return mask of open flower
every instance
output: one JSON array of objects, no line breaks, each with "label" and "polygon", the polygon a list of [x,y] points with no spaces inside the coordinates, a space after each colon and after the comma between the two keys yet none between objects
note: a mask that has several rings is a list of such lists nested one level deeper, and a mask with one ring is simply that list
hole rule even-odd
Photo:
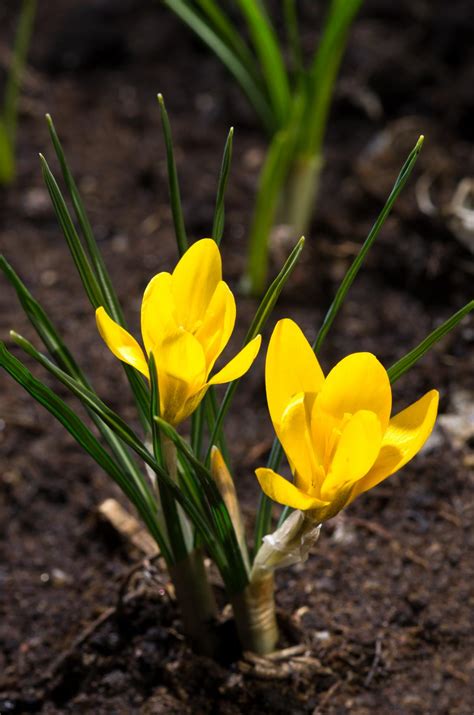
[{"label": "open flower", "polygon": [[294,484],[268,468],[257,469],[256,473],[262,490],[273,500],[296,509],[310,512],[315,521],[321,522],[331,518],[360,494],[370,489],[405,465],[421,448],[432,431],[438,408],[438,392],[434,389],[391,419],[392,396],[388,373],[374,355],[364,352],[351,354],[339,362],[325,377],[311,347],[298,326],[292,320],[284,319],[277,323],[270,341],[266,361],[266,387],[269,410],[274,427],[287,456],[294,478]]},{"label": "open flower", "polygon": [[175,426],[195,411],[210,385],[229,382],[242,376],[251,366],[259,350],[262,336],[255,337],[224,367],[209,380],[209,375],[229,340],[234,327],[236,315],[235,299],[227,284],[222,279],[221,257],[217,244],[211,239],[203,239],[194,243],[181,258],[172,273],[162,272],[153,277],[144,293],[141,310],[141,331],[146,354],[130,334],[110,318],[102,306],[96,310],[96,319],[100,334],[114,355],[149,378],[148,355],[153,354],[158,375],[161,416]]}]

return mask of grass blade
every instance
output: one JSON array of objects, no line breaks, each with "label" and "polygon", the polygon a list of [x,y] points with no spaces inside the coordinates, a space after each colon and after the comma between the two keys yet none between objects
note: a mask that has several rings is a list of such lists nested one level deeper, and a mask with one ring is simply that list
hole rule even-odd
[{"label": "grass blade", "polygon": [[270,135],[276,130],[275,117],[264,90],[233,49],[229,47],[205,20],[184,0],[163,0],[165,5],[169,8],[186,24],[192,29],[195,33],[214,53],[234,76],[242,88]]},{"label": "grass blade", "polygon": [[[176,502],[166,485],[158,482],[162,509],[165,521],[171,551],[172,551],[174,563],[177,563],[186,557],[188,553],[181,526],[181,522],[177,507]],[[154,456],[158,463],[163,464],[162,447],[159,428],[155,420],[155,416],[160,414],[160,407],[158,377],[156,369],[156,364],[153,355],[150,355],[149,365],[151,386],[150,415],[150,421],[152,433],[152,440]]]},{"label": "grass blade", "polygon": [[208,22],[212,23],[220,38],[241,62],[248,72],[258,84],[260,72],[254,56],[244,41],[234,25],[223,10],[219,6],[215,0],[197,0],[197,2],[207,17]]},{"label": "grass blade", "polygon": [[260,174],[258,187],[250,231],[247,268],[243,288],[254,295],[261,295],[265,287],[268,269],[268,247],[271,231],[274,226],[282,191],[294,153],[299,122],[303,108],[304,98],[300,91],[293,101],[291,117],[287,127],[277,132],[272,139]]},{"label": "grass blade", "polygon": [[7,349],[4,343],[0,343],[0,364],[37,402],[43,406],[60,422],[79,444],[104,470],[118,485],[128,498],[135,506],[151,534],[156,541],[165,560],[169,563],[171,556],[156,519],[151,500],[146,499],[133,478],[121,470],[89,429],[71,409],[49,388],[34,377],[21,362],[14,357]]},{"label": "grass blade", "polygon": [[359,271],[367,254],[380,232],[395,202],[406,183],[415,165],[422,147],[424,137],[420,136],[414,148],[410,153],[397,178],[390,194],[383,208],[356,257],[344,277],[333,301],[324,319],[313,347],[318,352],[344,301],[347,294]]},{"label": "grass blade", "polygon": [[[81,401],[83,405],[92,410],[114,431],[116,435],[136,453],[151,469],[156,475],[159,482],[165,484],[175,498],[181,505],[192,522],[199,531],[209,551],[222,573],[226,575],[232,588],[232,575],[228,568],[226,552],[209,522],[204,511],[197,506],[187,495],[183,493],[146,447],[139,439],[125,421],[102,401],[95,393],[81,385],[78,381],[70,377],[53,363],[45,356],[37,351],[31,343],[21,336],[12,332],[12,337],[22,349],[35,359],[61,382]],[[153,498],[147,484],[143,482],[146,498]]]},{"label": "grass blade", "polygon": [[1,115],[0,116],[0,186],[5,186],[13,181],[15,174],[15,157],[14,148],[10,140],[5,124]]},{"label": "grass blade", "polygon": [[466,316],[474,309],[474,300],[470,300],[465,306],[455,313],[447,320],[426,337],[422,342],[394,364],[388,369],[388,373],[391,383],[393,383],[409,370],[415,364],[430,350],[432,346],[448,333]]},{"label": "grass blade", "polygon": [[56,215],[65,238],[89,300],[94,309],[99,307],[104,304],[101,290],[94,272],[80,240],[64,199],[59,187],[43,155],[40,153],[40,158],[44,180],[50,196]]},{"label": "grass blade", "polygon": [[296,4],[296,0],[284,0],[283,7],[286,32],[291,55],[292,66],[294,71],[297,75],[301,75],[303,71],[303,60],[300,37]]},{"label": "grass blade", "polygon": [[[65,385],[81,400],[88,410],[92,412],[126,444],[130,444],[130,437],[133,433],[126,423],[104,404],[88,384],[84,384],[76,378],[69,375],[40,352],[26,339],[14,331],[10,331],[10,335],[15,343]],[[150,505],[154,505],[154,500],[144,476],[139,470],[133,470],[133,475],[136,479],[136,483],[143,495]]]},{"label": "grass blade", "polygon": [[[40,304],[32,295],[11,266],[4,257],[0,255],[0,268],[15,290],[27,317],[48,351],[57,364],[69,375],[77,380],[90,389],[90,384],[67,347],[50,319]],[[94,413],[90,413],[91,417],[117,460],[126,471],[139,472],[138,467],[126,448],[115,435]]]},{"label": "grass blade", "polygon": [[169,190],[170,200],[173,220],[179,255],[182,256],[188,247],[188,243],[183,215],[177,171],[176,167],[171,129],[169,119],[164,100],[162,95],[158,93],[157,97],[159,104],[163,131],[166,149]]},{"label": "grass blade", "polygon": [[17,119],[18,113],[18,100],[21,81],[31,37],[36,10],[36,0],[23,0],[16,35],[11,68],[8,74],[4,95],[3,111],[2,111],[6,134],[8,136],[12,152],[14,152]]},{"label": "grass blade", "polygon": [[[81,242],[62,194],[56,181],[44,157],[40,154],[43,176],[51,198],[55,212],[82,282],[87,295],[94,309],[100,306],[106,306],[111,310],[92,266]],[[149,396],[143,379],[130,366],[122,364],[134,394],[143,424],[147,426]]]},{"label": "grass blade", "polygon": [[225,220],[225,212],[224,201],[226,188],[231,165],[234,130],[232,126],[229,131],[224,149],[219,178],[218,185],[215,208],[212,232],[212,236],[217,244],[220,245],[223,233]]},{"label": "grass blade", "polygon": [[316,51],[308,79],[308,99],[303,122],[304,129],[300,132],[301,143],[300,148],[301,153],[307,156],[312,156],[320,154],[335,82],[346,45],[349,29],[362,3],[362,0],[332,0],[329,12],[322,35],[321,40]]},{"label": "grass blade", "polygon": [[255,2],[255,0],[236,0],[246,21],[261,68],[278,128],[285,126],[288,119],[288,114],[291,102],[291,95],[287,73],[277,37],[267,13],[264,8],[263,4]]},{"label": "grass blade", "polygon": [[210,472],[196,457],[188,445],[180,436],[172,426],[160,418],[155,417],[160,428],[175,445],[177,449],[186,460],[198,478],[202,492],[206,499],[219,540],[224,546],[233,575],[233,579],[240,584],[237,589],[244,588],[248,576],[247,571],[233,523],[219,489]]},{"label": "grass blade", "polygon": [[101,291],[104,306],[115,321],[124,326],[123,314],[119,301],[98,246],[80,194],[65,157],[65,155],[51,116],[47,113],[46,118],[52,142],[61,168],[62,174],[70,196],[77,219],[83,235],[87,251]]},{"label": "grass blade", "polygon": [[[273,508],[273,501],[262,491],[260,494],[259,503],[255,525],[254,536],[254,546],[252,554],[252,559],[254,558],[260,547],[263,537],[269,533]],[[283,455],[281,443],[278,439],[274,439],[268,460],[267,465],[279,465]],[[271,469],[277,469],[277,466],[273,467],[270,466]]]},{"label": "grass blade", "polygon": [[[295,267],[304,246],[305,237],[301,237],[279,273],[268,289],[258,308],[243,344],[244,346],[260,333],[272,312],[274,307],[283,288]],[[217,443],[220,435],[224,418],[229,408],[240,379],[231,382],[228,386],[216,417],[209,444],[206,456],[206,464],[208,463],[212,446]]]},{"label": "grass blade", "polygon": [[263,327],[270,316],[281,293],[286,283],[296,266],[305,244],[305,238],[302,236],[295,245],[282,268],[266,292],[258,308],[245,339],[244,344],[246,344],[257,335],[260,333]]},{"label": "grass blade", "polygon": [[26,315],[47,349],[55,361],[69,374],[77,379],[85,379],[74,358],[60,337],[52,322],[40,304],[32,295],[13,268],[3,256],[0,256],[0,270],[1,270],[16,292],[20,303]]}]

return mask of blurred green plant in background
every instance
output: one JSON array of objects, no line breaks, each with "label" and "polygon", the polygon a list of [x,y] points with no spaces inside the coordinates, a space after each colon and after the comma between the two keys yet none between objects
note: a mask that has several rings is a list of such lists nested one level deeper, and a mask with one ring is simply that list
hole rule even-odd
[{"label": "blurred green plant in background", "polygon": [[273,227],[283,224],[291,237],[296,238],[307,231],[314,210],[319,178],[323,160],[323,142],[336,79],[347,41],[348,32],[363,0],[331,0],[319,42],[309,62],[305,62],[295,0],[284,0],[282,16],[286,42],[281,41],[263,0],[237,0],[236,5],[245,24],[248,37],[243,36],[231,13],[231,3],[212,0],[162,0],[166,5],[182,19],[219,58],[238,82],[253,106],[269,138],[269,145],[260,176],[249,239],[248,262],[244,287],[252,293],[262,294],[267,280],[269,243]]},{"label": "blurred green plant in background", "polygon": [[7,185],[13,181],[16,171],[15,148],[18,111],[18,104],[21,81],[30,42],[36,10],[36,0],[23,0],[20,13],[10,68],[9,69],[3,98],[3,102],[0,112],[0,185]]}]

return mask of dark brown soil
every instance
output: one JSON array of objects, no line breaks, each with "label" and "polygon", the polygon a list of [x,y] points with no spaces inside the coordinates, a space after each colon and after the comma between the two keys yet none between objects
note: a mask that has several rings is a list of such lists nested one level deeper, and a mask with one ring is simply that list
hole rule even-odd
[{"label": "dark brown soil", "polygon": [[[139,556],[98,520],[96,506],[117,490],[52,419],[2,373],[0,427],[0,713],[192,714],[280,713],[334,715],[470,715],[474,712],[472,479],[470,447],[439,429],[424,455],[325,527],[318,548],[305,565],[279,573],[277,602],[293,631],[322,666],[278,680],[262,680],[256,672],[243,673],[237,662],[224,666],[193,655],[182,640],[178,613],[159,585],[139,592],[116,612],[120,588]],[[60,327],[102,396],[124,415],[134,420],[131,402],[120,368],[98,339],[92,311],[83,293],[42,184],[37,153],[42,150],[56,167],[42,114],[52,113],[84,196],[98,238],[131,322],[136,326],[141,293],[151,275],[176,261],[167,195],[165,157],[154,93],[163,92],[171,115],[189,235],[196,239],[210,232],[219,161],[228,126],[236,126],[235,154],[227,201],[227,228],[223,244],[226,278],[236,287],[242,270],[251,206],[264,140],[251,111],[223,69],[179,23],[158,4],[142,0],[49,1],[40,5],[20,120],[17,182],[0,193],[0,247]],[[357,281],[320,357],[325,367],[351,350],[372,350],[389,366],[471,296],[472,258],[451,219],[449,205],[459,181],[473,172],[473,14],[470,0],[367,1],[354,27],[332,114],[319,207],[305,254],[274,315],[294,317],[312,338],[342,275],[373,221],[411,145],[422,132],[428,138],[418,167]],[[264,461],[272,437],[265,407],[261,361],[243,383],[228,425],[238,485],[250,528],[258,496],[253,469]],[[472,325],[464,323],[395,387],[397,404],[407,404],[431,386],[440,388],[442,414],[456,413],[460,392],[472,389]],[[0,287],[0,337],[8,342],[8,328],[34,337],[6,281]],[[10,43],[18,4],[12,1],[0,7],[0,41],[2,49]],[[306,46],[313,45],[319,14],[310,1],[302,2]],[[238,339],[244,334],[256,305],[240,297]],[[423,214],[423,188],[432,181],[433,215]],[[110,615],[78,643],[97,618],[111,608]],[[276,249],[273,270],[281,259]]]}]

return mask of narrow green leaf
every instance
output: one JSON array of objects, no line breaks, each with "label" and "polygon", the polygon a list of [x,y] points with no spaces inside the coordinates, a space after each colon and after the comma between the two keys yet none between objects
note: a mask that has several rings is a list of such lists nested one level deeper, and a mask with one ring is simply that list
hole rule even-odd
[{"label": "narrow green leaf", "polygon": [[437,342],[448,333],[466,316],[474,309],[474,300],[470,300],[465,306],[455,313],[447,320],[426,337],[422,342],[390,367],[387,371],[392,384],[397,380],[417,363],[433,346]]},{"label": "narrow green leaf", "polygon": [[[89,388],[89,384],[70,351],[66,346],[52,322],[40,304],[31,294],[12,267],[3,256],[0,256],[0,268],[15,290],[26,315],[47,349],[55,361],[63,370]],[[96,424],[111,447],[122,453],[123,447],[118,444],[115,435],[96,417]],[[127,467],[132,469],[132,464],[127,460]],[[126,455],[124,453],[121,458],[126,459]],[[116,454],[117,459],[120,454]]]},{"label": "narrow green leaf", "polygon": [[194,453],[199,457],[201,456],[204,430],[204,401],[207,395],[206,395],[192,415],[191,420],[191,445]]},{"label": "narrow green leaf", "polygon": [[234,130],[232,126],[229,131],[224,150],[219,179],[216,200],[212,232],[212,236],[218,245],[220,245],[224,228],[225,216],[224,197],[231,165],[233,138]]},{"label": "narrow green leaf", "polygon": [[277,126],[282,127],[287,123],[291,101],[291,96],[288,77],[277,37],[268,14],[265,10],[263,4],[257,3],[253,0],[236,0],[246,21],[259,62],[271,103],[273,111],[277,121]]},{"label": "narrow green leaf", "polygon": [[72,354],[65,345],[54,325],[40,304],[33,296],[13,268],[4,257],[0,255],[0,269],[15,290],[23,310],[54,360],[70,375],[76,378],[86,381]]},{"label": "narrow green leaf", "polygon": [[90,430],[70,408],[49,388],[34,377],[21,362],[14,357],[7,349],[4,343],[0,343],[0,364],[37,402],[43,406],[60,422],[79,444],[118,485],[130,501],[134,504],[152,536],[157,543],[166,562],[171,564],[171,555],[157,522],[151,499],[147,500],[136,484],[134,478],[122,471],[98,441]]},{"label": "narrow green leaf", "polygon": [[179,255],[182,256],[188,247],[188,243],[182,209],[178,177],[175,160],[171,128],[168,115],[162,94],[157,95],[159,104],[163,131],[166,149],[169,191],[173,220]]},{"label": "narrow green leaf", "polygon": [[[213,389],[208,390],[204,403],[204,407],[207,427],[209,434],[213,434],[215,427],[217,418],[219,411],[216,389],[212,386]],[[214,442],[219,448],[226,464],[230,466],[231,462],[230,455],[225,436],[221,429],[219,434],[216,438],[217,441]]]},{"label": "narrow green leaf", "polygon": [[[66,373],[75,378],[85,386],[90,388],[90,384],[62,339],[59,333],[39,302],[35,299],[12,267],[3,256],[0,256],[0,268],[15,290],[19,300],[30,322],[50,354],[55,361]],[[125,447],[116,436],[94,413],[90,413],[91,417],[122,467],[128,471],[138,472],[138,467]]]},{"label": "narrow green leaf", "polygon": [[325,317],[313,347],[316,353],[320,350],[322,344],[332,324],[344,302],[346,296],[360,269],[367,254],[380,232],[395,202],[411,174],[417,160],[423,144],[424,137],[420,136],[414,148],[410,153],[397,178],[390,194],[383,208],[360,250],[343,279]]},{"label": "narrow green leaf", "polygon": [[[212,236],[219,246],[222,236],[224,227],[225,215],[224,200],[226,187],[231,165],[233,138],[234,130],[232,126],[229,131],[224,149],[218,185],[212,233]],[[215,392],[212,385],[192,416],[191,427],[191,442],[194,453],[199,457],[201,455],[204,430],[204,414],[206,414],[209,429],[212,430],[211,417],[209,401],[212,397],[215,403]],[[219,445],[223,454],[228,454],[224,443],[220,440]]]},{"label": "narrow green leaf", "polygon": [[[260,333],[271,314],[281,292],[283,288],[295,267],[304,246],[305,238],[301,237],[279,273],[268,289],[259,306],[245,338],[243,345],[247,344]],[[229,383],[215,420],[214,427],[211,436],[206,457],[206,463],[208,462],[212,446],[216,444],[220,435],[224,418],[229,408],[236,389],[239,382],[239,378]]]},{"label": "narrow green leaf", "polygon": [[[260,494],[259,503],[255,525],[254,536],[254,546],[252,554],[252,561],[261,546],[263,537],[269,533],[271,526],[271,521],[274,502],[262,491]],[[267,465],[278,465],[282,459],[283,453],[282,447],[278,439],[274,439],[268,460]],[[278,468],[269,466],[272,469]]]},{"label": "narrow green leaf", "polygon": [[164,0],[164,4],[169,8],[186,24],[192,29],[195,33],[214,53],[234,76],[242,88],[270,135],[277,129],[276,119],[271,106],[268,101],[265,90],[249,71],[235,51],[224,42],[214,29],[184,0]]},{"label": "narrow green leaf", "polygon": [[18,113],[18,102],[21,79],[23,73],[31,37],[36,10],[36,0],[23,0],[21,7],[11,67],[7,77],[4,96],[3,111],[2,113],[5,124],[5,129],[8,136],[12,152],[14,152],[17,119]]},{"label": "narrow green leaf", "polygon": [[275,305],[285,285],[292,273],[299,259],[305,244],[305,237],[302,236],[295,245],[282,268],[274,280],[269,287],[260,303],[245,339],[244,344],[246,344],[262,331],[263,327],[273,311]]},{"label": "narrow green leaf", "polygon": [[[175,499],[165,484],[158,483],[162,509],[165,521],[170,545],[170,549],[173,555],[174,563],[177,563],[186,557],[188,552],[183,533]],[[160,431],[156,421],[155,416],[160,414],[160,404],[158,378],[156,368],[156,364],[153,356],[151,353],[149,363],[151,387],[150,416],[153,450],[155,458],[159,464],[163,464],[162,457],[162,448],[160,436]]]},{"label": "narrow green leaf", "polygon": [[241,34],[215,0],[197,0],[198,4],[207,17],[207,24],[211,23],[225,45],[238,57],[242,64],[246,69],[249,75],[253,77],[255,82],[258,83],[260,72],[254,56],[242,38]]},{"label": "narrow green leaf", "polygon": [[15,161],[14,148],[10,140],[10,139],[4,122],[0,114],[0,186],[5,186],[11,183],[15,176]]},{"label": "narrow green leaf", "polygon": [[102,294],[103,304],[112,318],[124,327],[123,313],[116,293],[109,275],[102,255],[99,249],[80,194],[65,157],[63,149],[55,128],[51,116],[47,113],[46,118],[52,142],[61,168],[62,174],[70,196],[76,216],[84,238],[87,251]]},{"label": "narrow green leaf", "polygon": [[324,29],[313,60],[313,64],[308,76],[306,109],[302,122],[300,134],[300,150],[303,155],[310,156],[320,154],[336,79],[347,41],[349,29],[362,3],[362,0],[332,0]]},{"label": "narrow green leaf", "polygon": [[[55,179],[44,157],[40,154],[43,176],[51,198],[55,212],[82,282],[87,295],[94,309],[103,306],[107,306],[108,302],[78,235],[63,196]],[[133,391],[143,424],[146,426],[148,415],[148,404],[149,398],[147,389],[142,377],[138,375],[134,369],[122,363],[123,367]]]},{"label": "narrow green leaf", "polygon": [[[133,433],[126,423],[108,408],[100,399],[87,383],[85,384],[75,377],[72,377],[36,349],[31,342],[12,330],[9,335],[22,349],[70,389],[85,405],[87,409],[93,411],[107,427],[111,429],[126,444],[130,444],[130,440]],[[150,501],[150,506],[155,503],[144,476],[139,470],[134,469],[132,473],[137,485],[146,500]]]},{"label": "narrow green leaf", "polygon": [[244,289],[254,295],[261,295],[265,287],[268,269],[268,248],[271,231],[274,226],[283,188],[294,153],[300,116],[303,109],[304,95],[300,92],[294,98],[291,116],[287,127],[277,132],[273,137],[260,173],[256,199],[255,203],[250,231],[247,268],[243,284]]},{"label": "narrow green leaf", "polygon": [[212,516],[216,531],[219,535],[219,539],[224,546],[233,574],[233,578],[240,584],[237,588],[238,591],[245,586],[248,578],[246,567],[231,518],[221,494],[209,470],[196,457],[189,446],[171,425],[159,417],[154,417],[161,429],[175,445],[177,449],[187,461],[198,478]]},{"label": "narrow green leaf", "polygon": [[290,50],[293,69],[298,75],[301,75],[303,71],[303,60],[300,37],[296,4],[296,0],[284,0],[283,4],[286,33]]},{"label": "narrow green leaf", "polygon": [[[192,522],[200,532],[206,545],[219,568],[226,577],[232,579],[228,572],[228,568],[225,550],[208,521],[205,514],[187,495],[183,493],[123,419],[103,402],[96,394],[86,388],[55,365],[45,356],[37,351],[31,343],[12,331],[12,337],[19,346],[42,365],[58,379],[88,408],[92,409],[115,433],[128,446],[154,471],[159,481],[165,484],[176,499],[181,505]],[[150,495],[148,485],[144,482],[146,496]]]},{"label": "narrow green leaf", "polygon": [[85,252],[73,222],[62,194],[56,181],[43,155],[39,154],[40,158],[44,180],[51,198],[56,215],[68,245],[75,264],[88,297],[94,309],[96,309],[104,304],[102,293],[96,277]]}]

